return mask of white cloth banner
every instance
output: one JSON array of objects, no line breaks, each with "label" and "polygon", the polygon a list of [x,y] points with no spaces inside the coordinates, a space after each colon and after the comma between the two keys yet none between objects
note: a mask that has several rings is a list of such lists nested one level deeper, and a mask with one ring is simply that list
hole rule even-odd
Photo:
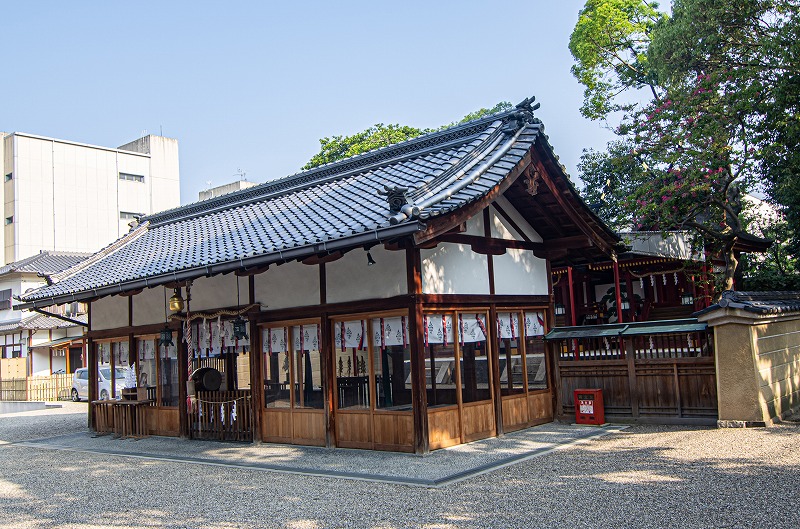
[{"label": "white cloth banner", "polygon": [[279,327],[277,328],[268,328],[263,331],[263,338],[262,342],[263,346],[263,352],[275,354],[278,353],[285,353],[287,350],[286,335],[287,337],[287,329],[283,327]]},{"label": "white cloth banner", "polygon": [[463,313],[459,315],[459,337],[460,343],[472,343],[486,340],[486,323],[487,319],[485,315],[475,315]]},{"label": "white cloth banner", "polygon": [[198,339],[198,343],[200,351],[205,352],[206,350],[211,348],[211,335],[209,327],[209,322],[206,320],[202,320],[199,325]]},{"label": "white cloth banner", "polygon": [[310,325],[295,326],[292,328],[293,344],[293,351],[319,351],[319,339],[318,326],[315,324],[308,324]]},{"label": "white cloth banner", "polygon": [[500,339],[517,339],[520,333],[518,313],[503,313],[501,312],[497,314],[499,335]]},{"label": "white cloth banner", "polygon": [[234,338],[233,328],[233,324],[231,320],[222,322],[222,334],[221,338],[223,343],[221,344],[225,347],[232,347],[236,345],[236,342]]},{"label": "white cloth banner", "polygon": [[363,335],[366,331],[366,321],[362,320],[355,320],[357,321],[339,322],[334,323],[335,331],[335,347],[341,349],[353,348],[360,349],[367,349],[367,343]]},{"label": "white cloth banner", "polygon": [[540,336],[544,334],[544,318],[542,312],[524,312],[525,328],[525,333],[526,337]]},{"label": "white cloth banner", "polygon": [[408,346],[408,318],[399,317],[377,318],[372,320],[373,332],[373,345],[377,347],[400,346]]},{"label": "white cloth banner", "polygon": [[199,323],[191,327],[191,342],[189,346],[191,351],[198,352],[199,346],[198,342],[198,338],[199,330],[203,323]]},{"label": "white cloth banner", "polygon": [[155,357],[155,350],[154,343],[152,339],[146,339],[138,342],[138,349],[139,357],[140,361],[144,361],[153,360]]},{"label": "white cloth banner", "polygon": [[452,317],[448,315],[429,314],[424,316],[424,323],[426,331],[425,340],[427,344],[438,344],[442,343],[453,344],[453,326]]},{"label": "white cloth banner", "polygon": [[241,338],[237,340],[233,340],[233,325],[231,321],[231,336],[232,342],[227,345],[243,347],[244,346],[250,346],[250,341],[249,337],[251,336],[250,331],[250,327],[249,322],[245,322],[245,330],[248,338]]},{"label": "white cloth banner", "polygon": [[101,343],[98,343],[97,352],[98,350],[98,359],[101,364],[110,364],[110,344],[105,342]]}]

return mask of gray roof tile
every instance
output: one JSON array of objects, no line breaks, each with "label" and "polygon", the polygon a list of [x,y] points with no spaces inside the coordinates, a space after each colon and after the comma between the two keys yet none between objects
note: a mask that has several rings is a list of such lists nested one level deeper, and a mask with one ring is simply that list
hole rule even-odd
[{"label": "gray roof tile", "polygon": [[[240,266],[254,266],[309,256],[330,248],[345,249],[425,229],[420,221],[455,209],[479,199],[506,177],[541,135],[541,125],[528,109],[509,111],[430,134],[238,192],[144,217],[133,231],[69,272],[54,277],[55,284],[24,295],[23,301],[41,304],[92,297],[230,270]],[[385,197],[379,194],[386,186],[408,187],[410,196],[417,205],[452,187],[452,196],[422,209],[419,218],[404,218],[395,225]],[[483,173],[478,173],[486,162],[505,149],[504,155]],[[509,121],[517,124],[517,130],[503,131]],[[453,177],[466,168],[466,173],[454,181]],[[459,189],[460,182],[475,181]]]}]

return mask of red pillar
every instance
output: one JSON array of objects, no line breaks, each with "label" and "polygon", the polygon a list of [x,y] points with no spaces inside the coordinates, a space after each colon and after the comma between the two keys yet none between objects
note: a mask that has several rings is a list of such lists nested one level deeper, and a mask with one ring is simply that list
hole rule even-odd
[{"label": "red pillar", "polygon": [[573,270],[572,266],[567,266],[568,282],[569,303],[570,313],[570,317],[571,325],[574,326],[577,324],[575,309],[575,295],[574,291]]},{"label": "red pillar", "polygon": [[[567,269],[570,316],[571,325],[576,326],[575,302],[573,274],[573,270],[572,266],[568,266]],[[577,340],[573,340],[572,344],[575,360],[579,359],[577,344]]]},{"label": "red pillar", "polygon": [[620,283],[619,268],[616,256],[613,256],[613,272],[614,278],[615,290],[617,313],[617,323],[623,323],[623,311],[621,305],[621,288]]}]

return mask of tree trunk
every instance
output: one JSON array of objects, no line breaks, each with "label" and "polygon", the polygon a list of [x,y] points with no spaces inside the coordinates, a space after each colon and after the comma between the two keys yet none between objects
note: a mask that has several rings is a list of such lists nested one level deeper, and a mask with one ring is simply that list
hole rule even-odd
[{"label": "tree trunk", "polygon": [[730,241],[725,243],[724,249],[725,267],[722,289],[723,291],[728,290],[734,290],[734,279],[739,260],[738,259],[733,249],[734,241]]}]

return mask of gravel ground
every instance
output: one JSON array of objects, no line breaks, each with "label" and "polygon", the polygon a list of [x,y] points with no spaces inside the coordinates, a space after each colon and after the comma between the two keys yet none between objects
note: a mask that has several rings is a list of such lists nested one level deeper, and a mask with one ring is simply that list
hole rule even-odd
[{"label": "gravel ground", "polygon": [[65,403],[64,408],[0,416],[0,528],[200,527],[207,528],[282,527],[293,528],[351,527],[384,529],[397,528],[665,527],[800,527],[800,423],[789,423],[767,429],[713,429],[688,427],[638,426],[438,489],[272,473],[259,471],[43,449],[6,443],[85,431],[85,404]]}]

